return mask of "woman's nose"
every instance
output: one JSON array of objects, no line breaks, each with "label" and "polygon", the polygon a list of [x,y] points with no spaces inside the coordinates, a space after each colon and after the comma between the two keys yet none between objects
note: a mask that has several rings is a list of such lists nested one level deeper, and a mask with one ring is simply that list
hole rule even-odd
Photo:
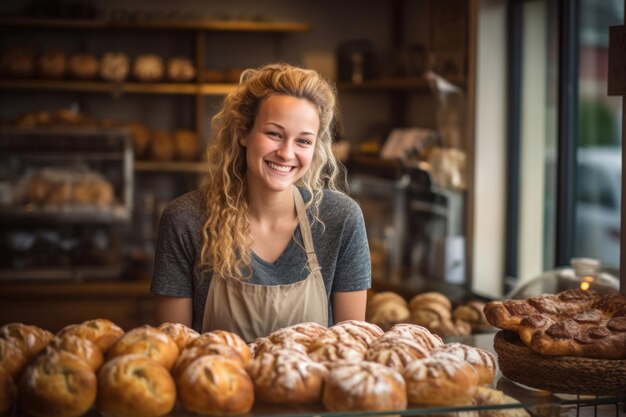
[{"label": "woman's nose", "polygon": [[278,156],[286,160],[292,159],[294,156],[293,141],[289,140],[285,140],[280,142],[280,144],[276,152]]}]

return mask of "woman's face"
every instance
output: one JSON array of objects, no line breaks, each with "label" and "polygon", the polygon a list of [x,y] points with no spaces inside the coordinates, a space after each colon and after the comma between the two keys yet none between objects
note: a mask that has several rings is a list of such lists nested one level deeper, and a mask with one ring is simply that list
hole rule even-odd
[{"label": "woman's face", "polygon": [[292,96],[282,95],[273,95],[262,101],[250,133],[239,141],[246,148],[247,178],[250,188],[260,188],[272,191],[284,191],[299,180],[306,172],[310,165],[313,156],[320,123],[317,109],[310,101]]}]

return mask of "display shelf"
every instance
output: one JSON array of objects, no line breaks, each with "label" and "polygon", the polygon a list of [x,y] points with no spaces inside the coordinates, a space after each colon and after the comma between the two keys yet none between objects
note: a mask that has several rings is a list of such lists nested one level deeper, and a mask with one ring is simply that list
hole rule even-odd
[{"label": "display shelf", "polygon": [[119,95],[127,93],[154,94],[191,95],[203,95],[207,96],[214,95],[218,96],[227,94],[235,89],[236,84],[222,83],[152,83],[126,82],[118,83],[102,81],[53,80],[23,79],[1,79],[0,84],[0,90],[34,90],[38,91],[45,90],[52,91],[106,93],[115,95]]},{"label": "display shelf", "polygon": [[86,223],[91,223],[110,224],[129,221],[131,217],[130,208],[120,205],[108,208],[100,208],[88,205],[82,206],[75,205],[69,206],[47,207],[37,207],[30,205],[25,206],[17,208],[0,208],[0,223],[24,223],[28,224],[37,223],[69,224]]},{"label": "display shelf", "polygon": [[[343,82],[337,82],[337,88],[341,91],[387,91],[394,90],[405,91],[409,90],[420,91],[426,91],[430,90],[429,81],[424,77],[411,77],[409,78],[387,78],[367,80],[361,83]],[[466,85],[466,81],[463,79],[458,79],[455,78],[447,80],[455,85],[462,87]]]},{"label": "display shelf", "polygon": [[175,161],[169,162],[147,161],[134,161],[134,167],[135,171],[150,172],[179,172],[202,173],[208,172],[210,166],[205,162],[179,162]]},{"label": "display shelf", "polygon": [[61,19],[1,16],[0,21],[0,27],[36,29],[36,28],[98,30],[122,29],[143,30],[192,30],[238,32],[252,32],[289,33],[306,32],[311,28],[308,24],[295,22],[267,21],[225,20],[155,20],[119,21],[84,19]]}]

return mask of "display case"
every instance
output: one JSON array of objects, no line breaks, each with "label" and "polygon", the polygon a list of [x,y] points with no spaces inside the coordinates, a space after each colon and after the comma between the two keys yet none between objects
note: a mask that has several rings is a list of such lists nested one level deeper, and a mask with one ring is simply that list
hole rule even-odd
[{"label": "display case", "polygon": [[92,277],[111,278],[119,276],[122,266],[122,231],[131,218],[133,185],[133,161],[131,145],[126,130],[48,127],[44,128],[0,128],[0,222],[2,226],[0,246],[3,256],[0,262],[0,278],[88,278]]}]

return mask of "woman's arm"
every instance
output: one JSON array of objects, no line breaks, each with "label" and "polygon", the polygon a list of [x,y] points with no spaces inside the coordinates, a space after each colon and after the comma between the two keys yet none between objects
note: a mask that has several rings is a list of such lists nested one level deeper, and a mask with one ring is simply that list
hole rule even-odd
[{"label": "woman's arm", "polygon": [[173,297],[169,296],[155,295],[155,316],[157,324],[169,322],[172,323],[181,323],[189,327],[192,327],[192,298],[182,297]]},{"label": "woman's arm", "polygon": [[358,290],[360,291],[334,292],[332,295],[333,309],[333,322],[336,323],[347,320],[355,320],[364,321],[365,319],[367,295],[367,290]]}]

